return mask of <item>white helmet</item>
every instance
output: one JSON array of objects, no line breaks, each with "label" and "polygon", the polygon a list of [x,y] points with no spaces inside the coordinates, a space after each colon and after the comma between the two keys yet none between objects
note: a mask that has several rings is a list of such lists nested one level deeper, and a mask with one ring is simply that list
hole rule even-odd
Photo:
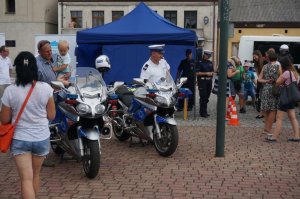
[{"label": "white helmet", "polygon": [[289,49],[288,45],[284,44],[282,46],[281,44],[279,51],[289,51]]},{"label": "white helmet", "polygon": [[100,56],[96,58],[95,63],[96,69],[97,69],[101,72],[105,72],[109,70],[111,66],[110,63],[109,58],[105,55],[100,55]]}]

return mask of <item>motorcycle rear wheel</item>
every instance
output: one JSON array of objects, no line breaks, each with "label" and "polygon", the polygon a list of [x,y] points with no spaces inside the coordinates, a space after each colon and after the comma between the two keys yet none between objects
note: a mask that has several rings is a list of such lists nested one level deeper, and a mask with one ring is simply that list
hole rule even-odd
[{"label": "motorcycle rear wheel", "polygon": [[96,177],[99,171],[100,165],[100,155],[99,144],[97,140],[83,140],[84,154],[83,159],[82,157],[83,168],[85,173],[88,178],[92,179]]},{"label": "motorcycle rear wheel", "polygon": [[114,118],[114,120],[121,126],[118,126],[114,124],[112,125],[113,127],[114,134],[120,142],[121,141],[125,141],[130,138],[130,135],[124,131],[122,127],[121,128],[122,123],[122,119],[120,118]]},{"label": "motorcycle rear wheel", "polygon": [[161,156],[167,157],[173,154],[176,150],[178,143],[178,131],[177,126],[163,123],[159,125],[161,133],[161,138],[159,139],[157,135],[158,134],[155,134],[153,139],[156,150]]}]

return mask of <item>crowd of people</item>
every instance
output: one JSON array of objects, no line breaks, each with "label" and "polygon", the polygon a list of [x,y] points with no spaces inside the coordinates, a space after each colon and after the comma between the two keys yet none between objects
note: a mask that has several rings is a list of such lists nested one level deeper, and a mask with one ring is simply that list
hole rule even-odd
[{"label": "crowd of people", "polygon": [[[272,142],[276,142],[281,130],[284,113],[287,112],[290,121],[293,129],[293,133],[287,141],[300,142],[299,127],[295,112],[295,107],[299,104],[291,104],[287,105],[281,104],[279,98],[280,86],[288,85],[295,81],[299,82],[298,74],[293,64],[293,59],[286,44],[280,46],[278,55],[273,47],[269,49],[263,54],[258,50],[253,51],[253,60],[240,60],[236,55],[227,60],[227,97],[231,96],[234,99],[238,97],[239,113],[244,114],[247,112],[246,106],[250,96],[250,100],[251,106],[257,110],[258,114],[255,118],[260,119],[264,118],[264,133],[267,135],[265,141]],[[212,81],[214,74],[214,67],[209,59],[212,52],[204,51],[202,59],[196,63],[190,56],[191,51],[186,50],[186,54],[187,58],[181,62],[178,68],[177,77],[184,76],[190,79],[190,83],[185,86],[189,89],[195,91],[195,84],[192,80],[196,79],[199,91],[200,104],[199,113],[200,117],[209,117],[207,110],[207,106],[212,88]],[[193,101],[189,101],[189,107],[193,107]],[[226,108],[228,103],[228,97],[227,99]],[[194,67],[194,73],[191,72]],[[275,121],[275,129],[273,126]]]}]

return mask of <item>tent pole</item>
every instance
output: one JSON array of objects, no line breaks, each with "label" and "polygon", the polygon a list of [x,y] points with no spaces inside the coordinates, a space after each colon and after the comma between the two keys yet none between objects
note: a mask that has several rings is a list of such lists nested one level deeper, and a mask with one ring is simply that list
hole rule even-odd
[{"label": "tent pole", "polygon": [[194,71],[193,70],[194,76],[194,89],[195,87],[193,95],[194,101],[194,120],[196,120],[196,107],[197,109],[196,102],[196,84],[197,86],[196,79],[197,81],[196,72],[196,66],[199,60],[198,59],[197,52],[198,42],[195,42],[195,54],[194,52],[195,58],[195,64],[193,69]]}]

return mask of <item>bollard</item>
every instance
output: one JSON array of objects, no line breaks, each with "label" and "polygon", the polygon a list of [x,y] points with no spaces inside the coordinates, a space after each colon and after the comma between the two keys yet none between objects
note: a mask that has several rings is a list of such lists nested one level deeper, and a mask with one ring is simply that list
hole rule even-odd
[{"label": "bollard", "polygon": [[188,103],[188,99],[186,96],[184,99],[184,106],[183,110],[184,116],[184,120],[187,120],[187,115]]}]

